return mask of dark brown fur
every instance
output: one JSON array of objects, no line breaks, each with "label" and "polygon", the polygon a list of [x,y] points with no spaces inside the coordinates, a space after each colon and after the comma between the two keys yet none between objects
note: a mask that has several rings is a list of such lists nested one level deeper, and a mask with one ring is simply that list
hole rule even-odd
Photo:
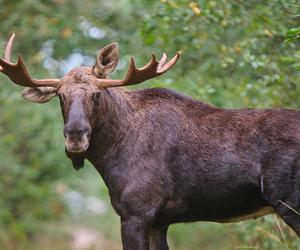
[{"label": "dark brown fur", "polygon": [[274,211],[300,236],[300,190],[300,111],[281,109],[257,110],[245,109],[237,110],[217,108],[197,101],[167,89],[146,89],[138,91],[128,91],[122,88],[101,88],[99,77],[105,77],[116,68],[118,55],[116,43],[101,49],[96,64],[93,68],[82,67],[76,68],[66,75],[59,83],[59,87],[39,87],[26,88],[23,95],[26,99],[41,103],[48,102],[55,94],[59,96],[65,125],[64,129],[66,152],[76,169],[83,167],[85,159],[89,160],[101,175],[108,188],[113,208],[120,215],[123,249],[128,250],[168,250],[166,233],[170,224],[181,222],[206,221],[226,222],[254,218]]},{"label": "dark brown fur", "polygon": [[[91,124],[92,133],[88,150],[83,153],[67,153],[73,162],[75,168],[82,167],[84,159],[89,160],[102,176],[109,190],[112,205],[121,218],[123,244],[125,249],[148,249],[149,238],[154,249],[167,249],[166,232],[171,223],[198,221],[228,221],[254,213],[265,207],[272,207],[296,233],[300,235],[300,216],[287,207],[284,203],[296,210],[300,210],[300,170],[299,166],[300,146],[300,115],[298,111],[283,109],[256,110],[246,109],[238,110],[220,109],[194,100],[167,89],[146,89],[138,91],[129,91],[119,88],[96,90],[100,93],[99,102],[95,106],[88,95],[92,85],[87,82],[78,84],[67,83],[61,87],[69,90],[69,103],[77,97],[85,107],[87,123]],[[88,89],[83,96],[71,96],[79,88]],[[70,107],[62,106],[65,116]]]}]

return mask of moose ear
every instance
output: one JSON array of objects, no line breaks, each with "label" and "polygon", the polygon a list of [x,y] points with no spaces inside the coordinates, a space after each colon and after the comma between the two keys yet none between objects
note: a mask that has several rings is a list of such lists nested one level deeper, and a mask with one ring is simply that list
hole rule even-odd
[{"label": "moose ear", "polygon": [[54,97],[57,95],[57,88],[53,87],[27,87],[23,90],[22,94],[23,98],[32,102],[39,103],[45,103],[49,101]]},{"label": "moose ear", "polygon": [[99,78],[107,78],[108,75],[112,72],[113,72],[116,67],[118,63],[119,55],[119,45],[116,43],[111,43],[100,50],[96,59],[96,63],[93,68],[93,74]]}]

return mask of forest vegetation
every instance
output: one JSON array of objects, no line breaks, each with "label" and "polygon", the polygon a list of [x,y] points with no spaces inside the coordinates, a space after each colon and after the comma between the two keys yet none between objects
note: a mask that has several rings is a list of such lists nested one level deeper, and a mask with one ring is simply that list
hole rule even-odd
[{"label": "forest vegetation", "polygon": [[[0,0],[0,53],[2,53],[6,42],[12,32],[16,33],[13,60],[21,52],[34,78],[60,77],[74,67],[81,65],[93,65],[98,50],[113,41],[119,42],[121,58],[119,65],[112,78],[124,76],[131,55],[135,57],[138,65],[144,65],[150,58],[152,50],[160,57],[164,51],[170,56],[182,50],[182,57],[174,68],[163,76],[148,81],[133,88],[144,88],[161,87],[170,88],[207,103],[226,108],[277,108],[281,107],[300,109],[300,4],[298,0],[201,0],[197,1],[183,0],[162,0],[158,1],[136,0],[85,1],[73,0],[13,0]],[[13,85],[5,75],[0,75],[0,249],[62,249],[85,249],[76,241],[83,235],[92,242],[86,249],[120,249],[119,219],[110,206],[107,190],[102,180],[90,164],[86,163],[85,168],[76,172],[64,152],[63,123],[58,100],[42,105],[36,105],[25,101],[21,96],[22,87]],[[274,214],[259,219],[229,224],[221,224],[204,222],[175,225],[170,228],[169,241],[172,249],[178,250],[199,249],[209,250],[256,249],[300,249],[300,241],[290,229]]]}]

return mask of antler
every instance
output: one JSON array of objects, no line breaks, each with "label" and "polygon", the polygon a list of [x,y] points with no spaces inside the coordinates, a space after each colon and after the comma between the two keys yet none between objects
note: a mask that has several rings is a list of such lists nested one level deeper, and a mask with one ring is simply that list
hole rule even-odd
[{"label": "antler", "polygon": [[152,58],[149,63],[145,66],[141,68],[136,68],[134,59],[132,58],[131,57],[130,63],[127,74],[124,80],[101,79],[98,79],[97,82],[98,86],[102,88],[110,87],[114,87],[137,84],[142,82],[160,75],[168,71],[171,67],[175,65],[180,56],[180,52],[177,52],[175,56],[167,63],[166,64],[167,57],[168,56],[164,53],[160,61],[158,62],[154,53],[152,53]]},{"label": "antler", "polygon": [[38,80],[31,78],[31,77],[25,64],[21,56],[22,55],[18,55],[18,59],[17,63],[12,63],[11,60],[11,53],[15,36],[14,32],[7,43],[4,55],[4,59],[0,57],[0,72],[4,73],[6,75],[15,83],[22,86],[29,87],[46,87],[44,86],[52,87],[56,87],[59,85],[60,79],[46,79]]}]

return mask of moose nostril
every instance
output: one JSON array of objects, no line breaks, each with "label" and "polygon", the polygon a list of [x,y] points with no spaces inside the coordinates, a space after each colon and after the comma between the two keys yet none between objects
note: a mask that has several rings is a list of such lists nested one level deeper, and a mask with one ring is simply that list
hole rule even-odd
[{"label": "moose nostril", "polygon": [[65,138],[68,134],[68,136],[80,136],[87,135],[89,137],[91,133],[91,130],[89,126],[75,126],[77,127],[66,125],[64,129],[64,134]]},{"label": "moose nostril", "polygon": [[82,129],[71,129],[67,131],[67,134],[72,135],[70,136],[75,135],[76,135],[80,136],[84,134],[84,130]]},{"label": "moose nostril", "polygon": [[82,133],[86,134],[89,133],[89,128],[87,127],[83,128],[82,129]]},{"label": "moose nostril", "polygon": [[90,127],[86,127],[84,130],[84,134],[88,135],[86,136],[89,137],[91,136],[91,128]]},{"label": "moose nostril", "polygon": [[80,136],[87,134],[88,130],[85,128],[81,128],[76,131],[72,131],[73,134],[76,134]]}]

